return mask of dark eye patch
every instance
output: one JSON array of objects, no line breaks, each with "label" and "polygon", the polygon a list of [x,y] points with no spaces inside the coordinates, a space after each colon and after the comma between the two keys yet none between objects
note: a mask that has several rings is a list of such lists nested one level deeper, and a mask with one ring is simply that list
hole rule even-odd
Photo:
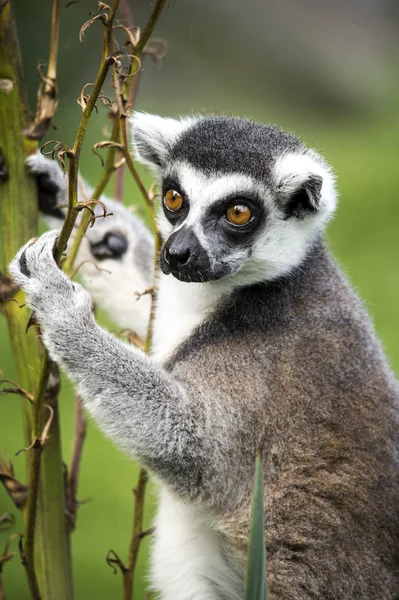
[{"label": "dark eye patch", "polygon": [[[169,222],[174,225],[179,224],[183,222],[187,216],[189,212],[189,203],[187,197],[179,183],[175,179],[169,178],[165,178],[162,183],[162,207],[165,215]],[[165,207],[163,199],[164,199],[166,192],[171,189],[174,190],[180,194],[183,200],[183,204],[180,210],[173,212],[169,210]]]},{"label": "dark eye patch", "polygon": [[[253,196],[249,197],[244,194],[240,194],[224,198],[214,203],[208,208],[203,220],[205,230],[210,229],[218,231],[233,243],[247,242],[265,219],[266,217],[266,210],[264,204],[261,199]],[[243,205],[248,206],[252,214],[251,220],[246,224],[238,228],[227,221],[226,216],[226,210],[235,205]]]},{"label": "dark eye patch", "polygon": [[91,254],[98,260],[103,260],[108,258],[117,259],[121,258],[126,251],[128,246],[128,242],[125,236],[120,233],[109,233],[104,237],[102,241],[95,244],[91,244]]}]

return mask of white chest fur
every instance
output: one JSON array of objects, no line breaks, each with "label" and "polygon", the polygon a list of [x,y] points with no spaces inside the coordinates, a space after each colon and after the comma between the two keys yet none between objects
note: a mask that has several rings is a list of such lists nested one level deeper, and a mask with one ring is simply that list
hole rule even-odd
[{"label": "white chest fur", "polygon": [[156,531],[152,556],[152,583],[157,591],[161,591],[161,600],[242,600],[244,594],[242,573],[229,562],[223,554],[218,533],[212,527],[210,520],[196,508],[183,503],[165,488],[161,488],[159,508],[155,523]]},{"label": "white chest fur", "polygon": [[200,283],[189,283],[181,282],[169,275],[160,274],[157,307],[154,324],[153,357],[159,362],[165,361],[173,352],[177,346],[183,342],[216,306],[223,293],[222,287],[213,282],[204,284]]},{"label": "white chest fur", "polygon": [[[219,533],[212,527],[211,519],[193,506],[187,505],[161,485],[159,508],[155,523],[156,531],[152,556],[152,583],[161,594],[161,600],[241,600],[243,596],[242,579],[223,554]],[[178,282],[175,278],[161,274],[159,283],[158,302],[154,325],[153,356],[159,363],[165,361],[173,352],[194,330],[216,306],[223,293],[222,286],[211,284],[187,283]]]}]

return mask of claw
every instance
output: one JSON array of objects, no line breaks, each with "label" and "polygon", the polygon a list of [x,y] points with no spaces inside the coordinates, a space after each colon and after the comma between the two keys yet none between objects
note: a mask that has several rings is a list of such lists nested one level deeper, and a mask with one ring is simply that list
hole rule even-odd
[{"label": "claw", "polygon": [[27,276],[25,277],[30,277],[31,275],[27,265],[26,252],[26,248],[22,253],[20,257],[19,262],[20,269],[23,275]]},{"label": "claw", "polygon": [[27,323],[25,331],[27,333],[31,326],[36,326],[38,323],[34,314],[35,313],[32,313]]}]

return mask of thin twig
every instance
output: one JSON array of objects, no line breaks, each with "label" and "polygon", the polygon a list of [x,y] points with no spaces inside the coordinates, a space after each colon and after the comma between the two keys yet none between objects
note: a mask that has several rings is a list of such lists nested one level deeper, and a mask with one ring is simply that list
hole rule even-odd
[{"label": "thin twig", "polygon": [[21,386],[17,383],[7,379],[2,379],[1,381],[0,379],[0,384],[4,383],[8,383],[16,387],[12,388],[6,388],[0,389],[0,394],[4,393],[17,394],[27,399],[32,404],[34,399],[32,394],[26,390]]},{"label": "thin twig", "polygon": [[[78,169],[81,150],[88,123],[110,67],[115,60],[112,54],[112,30],[114,18],[119,4],[119,0],[114,1],[107,17],[104,21],[104,31],[102,60],[93,88],[82,115],[75,141],[72,149],[67,151],[66,154],[69,160],[68,179],[68,206],[67,213],[57,244],[55,254],[58,263],[66,247],[76,221],[77,215],[75,208],[78,202]],[[70,266],[68,259],[65,265],[67,272]]]},{"label": "thin twig", "polygon": [[134,577],[143,529],[144,503],[146,486],[148,478],[147,472],[141,467],[137,486],[134,491],[135,499],[133,525],[133,527],[128,556],[123,574],[123,600],[131,600],[133,597],[133,591]]},{"label": "thin twig", "polygon": [[120,136],[127,167],[128,167],[146,203],[150,217],[154,238],[154,271],[152,287],[150,316],[145,345],[145,351],[150,353],[152,347],[153,327],[157,298],[158,259],[161,246],[161,238],[156,221],[153,205],[151,198],[144,186],[139,176],[129,152],[127,142],[126,117],[121,114],[120,123]]},{"label": "thin twig", "polygon": [[[132,31],[134,27],[134,21],[129,0],[121,0],[121,9],[123,26]],[[125,167],[123,164],[116,174],[115,189],[115,200],[122,202],[123,198],[125,170]],[[140,71],[130,82],[130,92],[133,99],[133,90],[134,92],[134,98],[137,94],[140,77]],[[129,43],[133,44],[133,40]],[[131,101],[131,97],[129,97],[129,101]],[[133,105],[134,101],[130,103]],[[132,62],[132,68],[133,66],[133,60]],[[119,135],[119,128],[118,133]]]},{"label": "thin twig", "polygon": [[[99,181],[95,189],[92,194],[92,199],[99,199],[106,187],[113,173],[117,170],[115,166],[117,162],[116,155],[119,150],[116,146],[109,145],[105,165]],[[153,10],[134,51],[134,57],[140,58],[147,43],[153,32],[166,2],[166,0],[157,0]],[[124,106],[123,112],[127,105],[132,110],[138,89],[140,71],[132,77],[126,77],[123,83],[122,90],[120,85],[118,86],[117,95],[121,96],[121,101]],[[80,245],[81,241],[87,229],[89,221],[89,217],[87,214],[82,216],[78,229],[64,267],[67,273],[71,273]],[[113,126],[110,140],[111,144],[120,142],[120,123],[121,113],[119,109],[117,114],[111,113],[113,118]],[[133,173],[130,165],[130,170],[134,177],[136,183],[148,206],[150,206],[147,193],[133,164]],[[131,74],[137,69],[136,61],[132,58],[131,65]],[[119,179],[123,177],[124,164],[118,168],[118,173]],[[121,198],[121,179],[117,189],[117,198]],[[155,220],[152,215],[151,219],[153,227],[156,226]],[[130,18],[133,22],[132,14],[129,11]],[[156,246],[159,246],[158,240],[156,240]],[[151,333],[150,340],[152,337],[152,326]],[[124,7],[126,10],[126,1]],[[133,163],[130,159],[131,166]],[[125,146],[128,147],[126,142]]]},{"label": "thin twig", "polygon": [[73,448],[70,472],[67,483],[67,495],[66,508],[70,521],[72,530],[76,525],[76,516],[77,508],[79,504],[77,500],[77,493],[82,455],[84,442],[87,432],[87,423],[83,411],[83,407],[81,399],[76,395],[75,404],[75,428]]},{"label": "thin twig", "polygon": [[[70,275],[73,271],[73,267],[81,242],[86,231],[90,220],[90,214],[83,214],[71,247],[64,265],[64,270]],[[97,200],[100,198],[106,187],[112,175],[116,169],[115,166],[115,159],[116,147],[113,146],[108,147],[106,162],[99,181],[92,194],[92,199]],[[119,121],[115,118],[110,141],[117,142],[119,130]]]}]

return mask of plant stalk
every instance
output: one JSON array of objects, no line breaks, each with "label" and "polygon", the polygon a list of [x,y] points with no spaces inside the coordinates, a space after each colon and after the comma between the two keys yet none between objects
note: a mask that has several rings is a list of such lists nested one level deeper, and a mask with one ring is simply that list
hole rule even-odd
[{"label": "plant stalk", "polygon": [[148,480],[148,476],[146,470],[142,468],[140,470],[138,482],[136,489],[134,490],[135,500],[133,523],[133,527],[128,556],[123,574],[123,600],[131,600],[133,597],[134,576],[140,547],[141,536],[143,529],[144,506],[146,485]]},{"label": "plant stalk", "polygon": [[[1,190],[2,230],[4,264],[8,264],[22,245],[37,234],[37,190],[34,178],[29,176],[23,160],[37,149],[37,143],[32,137],[28,137],[32,125],[29,120],[17,34],[10,1],[0,2],[0,143],[3,161]],[[65,532],[63,473],[56,397],[51,397],[47,403],[51,405],[55,415],[51,425],[49,442],[43,453],[41,447],[27,452],[28,472],[30,500],[24,512],[26,523],[26,573],[33,598],[65,600],[72,600],[71,567]],[[34,327],[25,333],[26,324],[29,318],[29,311],[18,307],[15,302],[6,302],[4,311],[7,319],[13,355],[15,359],[20,384],[31,393],[35,392],[37,373],[40,369],[40,351]],[[26,445],[31,445],[33,432],[41,436],[42,400],[32,408],[23,400],[24,429]],[[42,378],[35,395],[42,398],[47,389]],[[23,304],[23,294],[19,292],[14,296],[18,303]],[[47,369],[47,364],[43,363],[42,369]]]}]

